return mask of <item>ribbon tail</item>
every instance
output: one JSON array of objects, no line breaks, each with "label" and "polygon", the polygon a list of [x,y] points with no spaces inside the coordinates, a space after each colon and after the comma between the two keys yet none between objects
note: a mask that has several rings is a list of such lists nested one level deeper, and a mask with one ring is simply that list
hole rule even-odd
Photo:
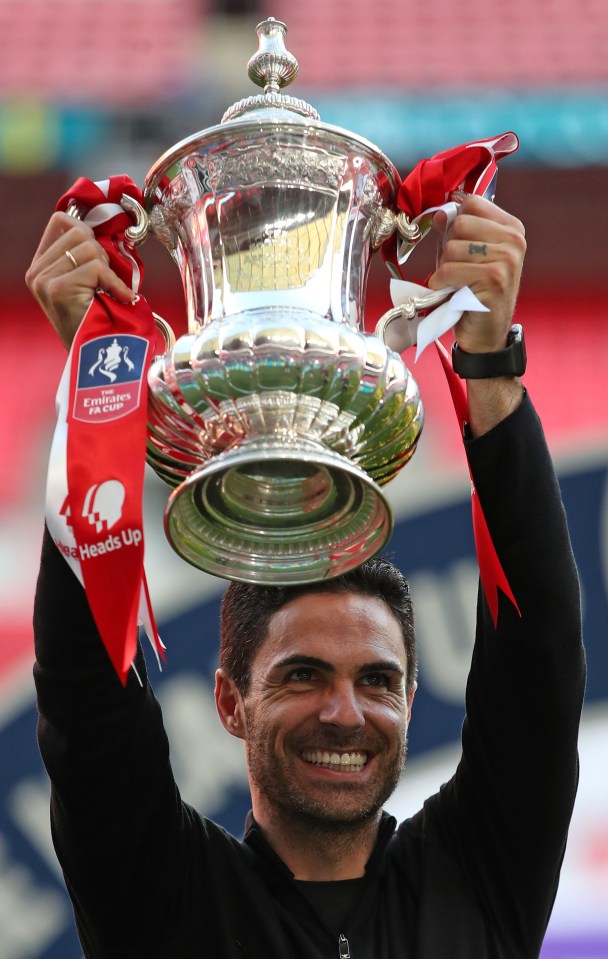
[{"label": "ribbon tail", "polygon": [[474,538],[480,573],[480,578],[494,627],[497,628],[498,614],[498,589],[500,589],[521,616],[521,612],[507,579],[492,540],[476,489],[472,486],[472,510]]},{"label": "ribbon tail", "polygon": [[[481,582],[493,623],[496,629],[498,618],[498,589],[500,589],[513,605],[521,617],[521,612],[510,586],[494,545],[477,492],[471,476],[472,513],[473,531]],[[465,389],[461,380],[453,371],[449,355],[442,343],[437,340],[435,344],[447,380],[456,414],[462,433],[468,418],[468,408]]]},{"label": "ribbon tail", "polygon": [[137,647],[137,622],[138,596],[133,594],[129,595],[128,584],[123,583],[118,594],[114,596],[110,605],[100,602],[95,582],[87,575],[87,564],[82,564],[83,578],[92,613],[101,638],[113,666],[123,686],[125,685],[134,661]]},{"label": "ribbon tail", "polygon": [[162,671],[161,659],[166,664],[165,646],[159,636],[148,587],[145,571],[142,571],[142,577],[139,604],[139,621],[143,628],[155,654],[159,669]]},{"label": "ribbon tail", "polygon": [[446,378],[450,392],[456,415],[461,431],[464,431],[464,425],[468,419],[468,407],[465,388],[463,382],[453,371],[450,357],[445,347],[440,340],[436,340],[435,344]]}]

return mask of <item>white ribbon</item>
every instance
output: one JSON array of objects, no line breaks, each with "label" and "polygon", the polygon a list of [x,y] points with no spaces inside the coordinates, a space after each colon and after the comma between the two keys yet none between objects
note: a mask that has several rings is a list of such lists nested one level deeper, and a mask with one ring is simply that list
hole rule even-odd
[{"label": "white ribbon", "polygon": [[[392,346],[398,353],[413,345],[417,345],[416,361],[428,345],[438,339],[456,324],[465,311],[490,312],[489,308],[482,304],[468,286],[456,290],[449,300],[428,313],[424,318],[417,317],[399,324],[397,320],[391,324],[391,336],[394,342],[395,335],[400,338],[399,347]],[[412,297],[421,297],[430,292],[427,288],[412,282],[392,279],[390,283],[390,292],[394,307],[402,305]]]}]

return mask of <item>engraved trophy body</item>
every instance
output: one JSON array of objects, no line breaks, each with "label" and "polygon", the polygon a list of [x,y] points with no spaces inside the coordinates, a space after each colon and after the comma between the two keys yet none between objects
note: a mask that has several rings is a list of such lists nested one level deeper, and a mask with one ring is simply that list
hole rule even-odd
[{"label": "engraved trophy body", "polygon": [[188,306],[188,330],[151,367],[147,461],[173,489],[165,514],[166,535],[178,553],[194,565],[225,578],[273,584],[293,584],[319,580],[346,572],[383,548],[392,530],[391,509],[381,489],[412,457],[424,420],[418,388],[400,357],[378,337],[364,333],[363,312],[369,259],[395,227],[395,201],[400,181],[393,165],[378,148],[353,133],[322,123],[310,105],[278,93],[297,71],[297,64],[283,46],[284,25],[271,19],[259,25],[260,50],[249,63],[249,75],[266,90],[233,106],[218,125],[182,141],[160,158],[147,176],[143,192],[153,231],[180,267]]}]

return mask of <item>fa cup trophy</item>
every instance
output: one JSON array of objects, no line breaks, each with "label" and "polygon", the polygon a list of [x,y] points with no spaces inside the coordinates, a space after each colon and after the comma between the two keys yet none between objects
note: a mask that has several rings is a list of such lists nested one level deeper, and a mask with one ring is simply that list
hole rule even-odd
[{"label": "fa cup trophy", "polygon": [[165,529],[173,548],[189,563],[224,578],[271,584],[298,584],[340,575],[381,550],[392,532],[392,513],[382,489],[412,457],[423,425],[423,409],[416,384],[402,360],[380,337],[364,331],[364,302],[370,257],[397,228],[407,238],[409,224],[395,213],[400,178],[391,162],[377,147],[353,133],[322,122],[312,106],[279,92],[294,79],[299,65],[284,46],[285,25],[271,18],[258,26],[259,51],[248,63],[249,76],[265,93],[242,100],[228,110],[221,123],[181,141],[156,162],[146,178],[143,195],[152,233],[167,247],[181,272],[188,308],[188,334],[168,343],[167,352],[153,362],[149,376],[148,463],[173,489],[166,508]]}]

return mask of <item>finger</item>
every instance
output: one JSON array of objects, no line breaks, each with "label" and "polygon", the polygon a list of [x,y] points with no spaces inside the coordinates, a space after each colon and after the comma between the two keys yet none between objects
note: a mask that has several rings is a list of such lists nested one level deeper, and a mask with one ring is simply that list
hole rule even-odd
[{"label": "finger", "polygon": [[511,245],[506,242],[488,242],[480,238],[472,239],[457,239],[450,237],[445,243],[442,251],[441,262],[476,263],[486,263],[496,261],[514,261],[514,252]]},{"label": "finger", "polygon": [[50,249],[55,244],[63,238],[66,234],[71,233],[75,242],[80,242],[77,237],[84,239],[93,235],[92,228],[64,212],[57,212],[52,215],[44,231],[33,259],[35,261],[45,255]]},{"label": "finger", "polygon": [[99,270],[99,281],[96,288],[103,290],[121,302],[127,304],[136,302],[137,297],[132,288],[122,281],[118,275],[106,264]]},{"label": "finger", "polygon": [[449,287],[461,288],[467,286],[479,295],[479,291],[485,288],[487,281],[486,275],[487,269],[486,264],[473,262],[465,263],[457,261],[445,261],[428,280],[428,285],[431,290],[437,290]]},{"label": "finger", "polygon": [[[37,253],[26,274],[26,282],[29,288],[36,298],[42,303],[48,300],[47,288],[55,278],[71,274],[77,267],[79,261],[74,262],[66,255],[68,251],[74,250],[79,251],[83,244],[82,240],[83,234],[79,229],[71,229],[66,232],[59,231],[59,236],[42,252]],[[81,249],[80,254],[83,263],[98,258],[101,264],[105,258],[98,256],[92,245],[87,254]],[[77,287],[78,283],[74,277],[70,277],[69,285]],[[99,245],[93,239],[85,239],[83,243]],[[47,233],[47,240],[52,234],[52,232]]]},{"label": "finger", "polygon": [[136,295],[117,275],[109,266],[107,254],[95,241],[87,241],[72,248],[72,254],[78,265],[74,264],[56,244],[29,270],[26,279],[27,285],[51,320],[55,314],[83,314],[97,288],[104,289],[121,302],[132,303]]},{"label": "finger", "polygon": [[477,195],[468,195],[460,206],[457,219],[465,215],[470,215],[480,219],[494,222],[514,229],[525,236],[525,230],[524,226],[518,218],[504,210],[489,200]]},{"label": "finger", "polygon": [[[63,272],[71,260],[65,256],[67,251],[71,252],[79,264],[97,258],[108,262],[108,257],[103,248],[95,239],[91,230],[83,224],[79,224],[70,229],[60,233],[52,243],[43,251],[37,253],[32,262],[31,270],[38,273],[49,271],[53,273]],[[73,251],[78,251],[77,255]]]},{"label": "finger", "polygon": [[515,249],[525,252],[526,245],[525,233],[517,228],[517,221],[512,224],[499,223],[495,221],[463,214],[456,217],[445,239],[460,239],[476,242],[513,245]]},{"label": "finger", "polygon": [[506,260],[497,260],[489,262],[471,262],[445,261],[440,267],[428,280],[429,289],[436,290],[446,287],[460,288],[467,286],[476,294],[484,305],[488,306],[498,297],[505,298],[510,297],[512,291],[518,288],[520,277],[520,271],[512,269],[511,264]]},{"label": "finger", "polygon": [[92,244],[86,243],[74,248],[70,251],[78,264],[76,268],[67,256],[60,259],[54,270],[54,276],[64,278],[66,291],[71,288],[81,298],[88,294],[92,296],[96,289],[101,289],[109,293],[121,302],[130,303],[134,301],[136,296],[132,289],[125,283],[119,277],[109,265],[109,259],[105,251],[100,246],[101,256]]},{"label": "finger", "polygon": [[500,226],[498,234],[493,230],[476,229],[468,236],[469,230],[465,230],[465,238],[459,238],[452,233],[444,243],[437,272],[440,280],[446,276],[445,271],[449,265],[452,272],[458,272],[462,280],[456,286],[469,285],[470,267],[474,265],[486,269],[488,285],[494,289],[494,274],[498,273],[500,280],[511,278],[513,282],[518,282],[521,275],[526,249],[526,240],[520,233],[513,233],[510,227]]},{"label": "finger", "polygon": [[81,286],[94,290],[100,288],[114,296],[122,302],[133,302],[135,298],[135,293],[117,274],[110,266],[110,258],[106,250],[95,240],[85,240],[84,242],[64,252],[64,257],[59,260],[60,272],[65,272],[67,263],[67,270],[74,272],[73,280],[79,282]]},{"label": "finger", "polygon": [[[464,224],[471,225],[473,221],[481,229],[487,228],[491,230],[491,224],[495,224],[499,228],[507,228],[525,237],[525,228],[522,222],[516,217],[482,197],[472,195],[467,197],[459,206],[458,213],[453,222],[451,230],[457,225],[461,229]],[[445,231],[448,221],[447,213],[443,210],[439,210],[434,214],[432,225],[435,230],[441,233]]]},{"label": "finger", "polygon": [[[85,239],[84,241],[70,246],[64,243],[56,250],[58,257],[57,263],[60,271],[64,271],[66,266],[66,261],[74,270],[92,261],[99,261],[109,266],[110,259],[106,250],[95,239]],[[61,247],[66,246],[63,250],[63,260],[61,254]],[[66,235],[72,237],[71,233]]]},{"label": "finger", "polygon": [[67,251],[79,248],[84,243],[96,244],[97,252],[92,247],[86,256],[82,255],[83,262],[97,255],[104,259],[102,249],[93,238],[92,231],[88,228],[82,230],[82,224],[64,231],[56,226],[45,232],[45,243],[40,245],[26,273],[26,284],[35,295],[47,279],[60,275],[68,271],[68,268],[74,269],[74,265],[65,255]]},{"label": "finger", "polygon": [[446,229],[448,222],[448,217],[447,213],[443,210],[437,210],[433,216],[432,221],[432,227],[436,232],[440,233],[444,233]]},{"label": "finger", "polygon": [[65,276],[68,282],[60,285],[62,295],[72,294],[80,301],[84,295],[92,296],[96,288],[101,287],[117,297],[122,302],[132,302],[135,294],[109,267],[109,255],[95,238],[90,227],[62,214],[52,228],[47,231],[47,241],[55,237],[46,250],[36,256],[26,276],[27,285],[42,305],[48,306],[59,288],[50,285],[54,279]]}]

